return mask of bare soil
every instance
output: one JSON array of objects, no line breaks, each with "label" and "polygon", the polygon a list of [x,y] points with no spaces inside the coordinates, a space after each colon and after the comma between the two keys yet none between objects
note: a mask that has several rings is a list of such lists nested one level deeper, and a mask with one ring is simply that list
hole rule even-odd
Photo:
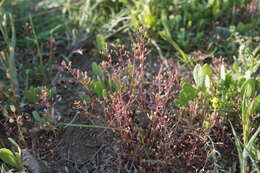
[{"label": "bare soil", "polygon": [[59,132],[56,139],[52,141],[57,141],[57,145],[54,150],[51,157],[46,158],[46,164],[43,172],[48,173],[54,173],[52,172],[62,173],[66,172],[70,173],[107,172],[118,172],[117,159],[117,155],[113,147],[116,143],[116,141],[112,131],[107,129],[101,128],[73,127],[72,124],[94,125],[107,126],[97,119],[91,118],[86,115],[79,114],[80,112],[75,106],[81,94],[85,94],[80,86],[72,81],[73,81],[69,74],[58,72],[58,79],[52,83],[56,85],[57,91],[56,96],[57,100],[54,105],[55,105],[57,124],[66,123],[65,128]]}]

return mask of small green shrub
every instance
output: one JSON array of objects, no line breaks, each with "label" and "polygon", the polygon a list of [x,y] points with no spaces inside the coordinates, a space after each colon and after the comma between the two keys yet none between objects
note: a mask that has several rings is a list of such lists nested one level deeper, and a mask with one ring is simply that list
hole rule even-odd
[{"label": "small green shrub", "polygon": [[17,169],[19,171],[25,170],[24,169],[22,159],[21,150],[19,146],[13,139],[9,138],[9,141],[11,141],[11,143],[17,147],[18,151],[19,152],[13,152],[10,150],[6,148],[1,148],[0,151],[0,159],[7,165],[4,165],[7,170],[8,170],[9,165],[10,166]]}]

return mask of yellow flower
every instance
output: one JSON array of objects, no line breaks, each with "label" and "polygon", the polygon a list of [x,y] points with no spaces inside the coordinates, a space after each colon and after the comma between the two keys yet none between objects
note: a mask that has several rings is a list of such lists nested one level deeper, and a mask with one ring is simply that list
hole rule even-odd
[{"label": "yellow flower", "polygon": [[217,97],[214,97],[210,100],[212,104],[212,106],[215,110],[216,109],[219,107],[219,99]]}]

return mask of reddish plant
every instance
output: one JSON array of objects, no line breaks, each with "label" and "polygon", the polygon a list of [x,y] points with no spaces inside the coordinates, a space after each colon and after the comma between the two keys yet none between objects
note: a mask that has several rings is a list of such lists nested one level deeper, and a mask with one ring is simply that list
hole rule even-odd
[{"label": "reddish plant", "polygon": [[189,125],[183,125],[184,120],[180,118],[182,116],[181,109],[176,108],[174,104],[174,99],[178,96],[178,92],[180,87],[180,78],[178,75],[178,69],[176,65],[171,64],[167,66],[159,61],[155,62],[160,67],[156,69],[151,68],[152,63],[149,63],[146,58],[149,52],[146,48],[144,39],[139,39],[137,43],[132,45],[132,50],[128,51],[122,46],[118,50],[109,52],[108,61],[102,62],[102,68],[105,78],[113,81],[116,85],[116,92],[108,91],[108,94],[102,99],[98,99],[93,92],[89,84],[91,80],[85,73],[72,69],[71,64],[67,65],[63,63],[67,70],[71,72],[83,85],[88,90],[93,101],[97,101],[102,106],[104,115],[103,118],[109,126],[113,127],[120,140],[120,151],[124,160],[132,161],[138,167],[141,172],[173,172],[173,168],[178,172],[184,165],[189,170],[193,170],[203,165],[206,155],[205,150],[203,150],[204,139],[194,133],[186,133]]}]

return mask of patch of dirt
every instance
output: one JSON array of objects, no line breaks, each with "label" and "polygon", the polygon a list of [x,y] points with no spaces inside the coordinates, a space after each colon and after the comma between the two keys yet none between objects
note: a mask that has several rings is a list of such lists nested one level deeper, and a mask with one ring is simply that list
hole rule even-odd
[{"label": "patch of dirt", "polygon": [[[88,128],[72,127],[68,126],[61,135],[60,137],[62,140],[60,147],[57,150],[55,154],[59,160],[49,162],[48,169],[45,173],[58,172],[62,173],[65,172],[77,172],[81,173],[94,172],[117,172],[116,167],[117,157],[113,148],[110,144],[114,143],[113,142],[113,135],[111,131],[106,130],[99,128]],[[89,124],[90,122],[86,118],[78,117],[74,122],[74,124]]]},{"label": "patch of dirt", "polygon": [[[91,118],[84,115],[79,115],[80,111],[75,108],[75,104],[79,99],[81,95],[84,95],[84,91],[80,85],[76,84],[70,74],[58,72],[55,79],[53,82],[57,89],[54,103],[56,124],[64,126],[61,131],[56,130],[53,134],[49,136],[45,133],[40,136],[36,137],[36,149],[45,148],[41,153],[51,151],[50,155],[43,157],[39,157],[42,159],[43,171],[45,173],[68,173],[109,172],[111,173],[118,172],[118,157],[115,151],[116,141],[113,132],[110,130],[102,128],[77,127],[73,126],[74,124],[93,125],[106,126],[96,119]],[[50,140],[51,145],[43,145],[43,143],[48,143],[48,141],[44,142],[39,142],[42,137]],[[43,155],[42,153],[37,155]]]}]

